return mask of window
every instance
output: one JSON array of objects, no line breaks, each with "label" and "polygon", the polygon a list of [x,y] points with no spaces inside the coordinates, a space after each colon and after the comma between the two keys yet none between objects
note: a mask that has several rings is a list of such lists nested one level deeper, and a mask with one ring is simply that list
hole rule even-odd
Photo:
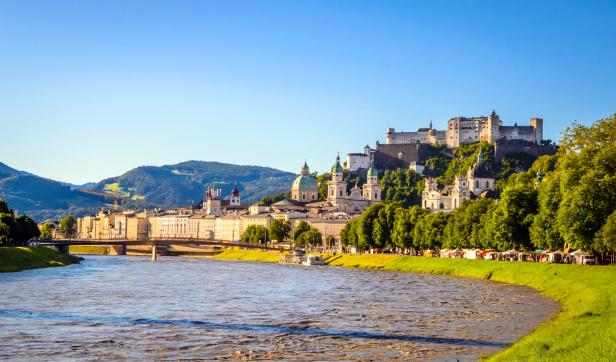
[{"label": "window", "polygon": [[331,196],[334,196],[334,190],[332,189],[330,193]]},{"label": "window", "polygon": [[475,183],[475,187],[477,188],[481,187],[479,185],[479,181],[476,181]]},{"label": "window", "polygon": [[444,204],[442,203],[440,203],[440,209],[444,209]]},{"label": "window", "polygon": [[484,187],[489,188],[490,186],[489,185],[489,181],[486,181],[486,186]]},{"label": "window", "polygon": [[458,207],[457,206],[457,199],[454,199],[454,208]]},{"label": "window", "polygon": [[374,195],[375,200],[376,199],[378,199],[378,195],[376,192]]},{"label": "window", "polygon": [[343,191],[341,189],[340,191],[340,197],[344,196],[343,195]]},{"label": "window", "polygon": [[302,199],[305,200],[305,196],[307,195],[303,194],[302,195]]}]

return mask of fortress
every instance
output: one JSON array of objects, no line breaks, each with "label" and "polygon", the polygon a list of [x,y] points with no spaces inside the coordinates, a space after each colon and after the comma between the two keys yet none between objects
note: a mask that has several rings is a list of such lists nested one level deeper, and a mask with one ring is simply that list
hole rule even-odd
[{"label": "fortress", "polygon": [[490,116],[467,117],[457,117],[450,119],[446,130],[436,130],[432,128],[432,121],[428,128],[420,128],[415,132],[396,132],[394,128],[388,128],[386,136],[386,144],[407,144],[411,143],[426,144],[446,144],[448,148],[456,148],[462,145],[470,144],[485,141],[491,144],[495,144],[498,140],[520,140],[539,144],[543,139],[543,119],[539,118],[531,118],[529,126],[520,126],[516,123],[512,126],[504,126],[498,115],[493,111]]}]

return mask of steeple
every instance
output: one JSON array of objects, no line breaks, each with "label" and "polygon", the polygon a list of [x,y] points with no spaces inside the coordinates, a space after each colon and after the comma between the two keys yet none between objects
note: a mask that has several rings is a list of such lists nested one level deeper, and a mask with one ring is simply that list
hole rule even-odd
[{"label": "steeple", "polygon": [[479,152],[477,156],[477,164],[479,165],[484,163],[484,159],[482,151],[482,147],[480,145],[479,150]]},{"label": "steeple", "polygon": [[429,128],[431,131],[433,127],[432,124],[432,120],[430,120]]},{"label": "steeple", "polygon": [[240,193],[238,188],[237,187],[237,182],[235,182],[232,191],[230,199],[230,206],[238,206],[241,204],[240,199]]},{"label": "steeple", "polygon": [[239,191],[237,187],[237,182],[234,182],[234,186],[232,190],[232,196],[237,197],[239,197]]},{"label": "steeple", "polygon": [[303,176],[308,176],[310,175],[310,171],[306,161],[305,159],[305,162],[301,170],[300,174]]},{"label": "steeple", "polygon": [[331,169],[331,173],[332,175],[342,173],[343,171],[342,167],[340,163],[340,160],[339,153],[336,158],[336,162],[335,163],[332,167]]}]

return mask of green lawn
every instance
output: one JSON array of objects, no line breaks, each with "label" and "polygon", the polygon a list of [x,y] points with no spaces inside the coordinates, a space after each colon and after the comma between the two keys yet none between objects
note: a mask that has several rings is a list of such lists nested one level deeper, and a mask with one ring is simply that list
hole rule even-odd
[{"label": "green lawn", "polygon": [[[366,268],[457,276],[484,279],[530,287],[561,303],[561,312],[541,325],[534,331],[504,350],[488,358],[490,360],[510,361],[514,360],[525,361],[532,360],[551,361],[560,360],[583,361],[616,361],[616,266],[583,266],[541,263],[513,262],[397,256],[393,255],[345,255],[333,257],[325,255],[328,265],[356,268]],[[217,258],[276,262],[280,253],[266,252],[255,250],[230,250],[218,255]]]},{"label": "green lawn", "polygon": [[14,272],[29,269],[69,265],[70,264],[78,263],[81,258],[62,254],[48,248],[44,247],[29,248],[25,247],[12,247],[10,248],[0,247],[0,272]]},{"label": "green lawn", "polygon": [[79,245],[73,245],[69,246],[69,253],[74,254],[87,254],[104,255],[108,255],[109,253],[109,248],[104,246],[99,246]]},{"label": "green lawn", "polygon": [[218,259],[239,260],[252,261],[269,262],[279,262],[280,258],[280,252],[270,252],[257,250],[253,250],[239,249],[236,248],[232,249],[228,249],[219,254],[213,257]]}]

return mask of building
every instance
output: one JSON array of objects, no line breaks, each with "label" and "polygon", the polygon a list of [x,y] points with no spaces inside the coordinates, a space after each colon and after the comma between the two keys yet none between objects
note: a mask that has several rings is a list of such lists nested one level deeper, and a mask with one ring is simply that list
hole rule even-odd
[{"label": "building", "polygon": [[424,189],[422,193],[422,207],[427,210],[440,211],[451,211],[457,208],[466,200],[476,198],[486,190],[491,191],[494,187],[494,179],[491,171],[488,165],[483,158],[482,150],[480,149],[475,163],[467,172],[465,176],[457,175],[455,178],[454,185],[447,185],[440,189],[435,178],[426,177]]},{"label": "building", "polygon": [[363,153],[349,153],[344,163],[344,170],[353,173],[363,170],[367,170],[370,166],[371,161],[374,151],[369,147],[371,146],[365,145]]},{"label": "building", "polygon": [[308,166],[306,161],[299,174],[294,181],[292,185],[291,192],[291,197],[292,199],[301,203],[306,203],[318,200],[318,184],[315,176],[311,174]]},{"label": "building", "polygon": [[351,214],[361,212],[367,208],[373,203],[381,201],[381,190],[378,181],[378,174],[373,158],[367,172],[367,182],[363,186],[363,190],[359,188],[357,184],[352,188],[350,193],[347,192],[347,182],[344,180],[343,169],[340,163],[340,157],[337,155],[335,164],[331,167],[331,179],[328,183],[328,192],[327,201],[331,206],[335,206],[338,211],[342,211]]},{"label": "building", "polygon": [[540,118],[531,118],[528,126],[520,126],[516,123],[512,126],[504,126],[498,115],[493,111],[489,116],[469,117],[454,117],[448,121],[448,126],[446,130],[433,130],[431,121],[429,128],[421,128],[414,132],[396,132],[394,128],[388,128],[386,134],[386,144],[405,144],[409,143],[430,144],[434,145],[439,144],[445,144],[450,148],[456,148],[462,145],[475,143],[483,141],[493,144],[500,140],[522,140],[539,144],[543,139],[543,120]]}]

